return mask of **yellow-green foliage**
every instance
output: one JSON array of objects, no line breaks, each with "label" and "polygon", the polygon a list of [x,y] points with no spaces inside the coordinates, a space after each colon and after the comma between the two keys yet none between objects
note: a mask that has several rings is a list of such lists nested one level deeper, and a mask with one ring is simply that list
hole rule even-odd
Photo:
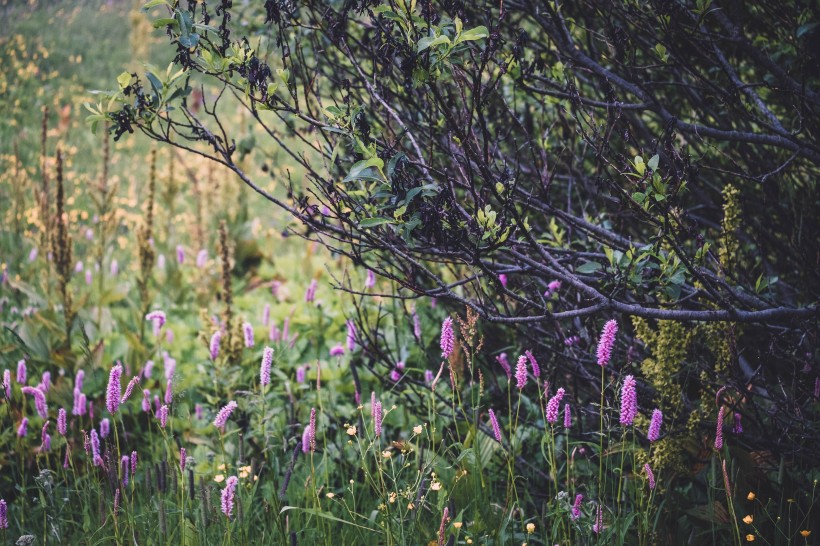
[{"label": "yellow-green foliage", "polygon": [[[658,321],[657,327],[653,328],[645,319],[633,316],[632,321],[638,337],[643,340],[652,355],[641,363],[642,374],[658,393],[654,404],[664,412],[666,425],[673,421],[679,423],[683,416],[681,411],[683,407],[682,386],[678,373],[685,359],[689,345],[694,338],[695,330],[682,323],[670,321]],[[653,444],[650,464],[659,470],[671,468],[679,469],[683,466],[682,449],[685,438],[669,437]]]},{"label": "yellow-green foliage", "polygon": [[741,216],[741,212],[739,202],[739,196],[740,192],[735,186],[728,184],[723,191],[724,200],[723,211],[724,215],[723,222],[723,226],[722,243],[719,248],[719,257],[721,265],[727,272],[731,272],[733,265],[738,263],[739,244],[736,235],[736,230],[740,228]]}]

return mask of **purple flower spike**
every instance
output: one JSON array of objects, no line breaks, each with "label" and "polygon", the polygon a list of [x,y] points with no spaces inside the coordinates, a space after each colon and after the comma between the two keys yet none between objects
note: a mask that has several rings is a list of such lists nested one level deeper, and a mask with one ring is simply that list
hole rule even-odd
[{"label": "purple flower spike", "polygon": [[719,451],[723,448],[723,427],[724,417],[723,413],[722,408],[718,407],[718,412],[716,430],[716,435],[714,445],[715,449]]},{"label": "purple flower spike", "polygon": [[114,415],[117,411],[120,404],[121,396],[121,385],[120,380],[123,370],[121,365],[118,364],[111,368],[106,395],[106,407],[110,414]]},{"label": "purple flower spike", "polygon": [[567,429],[571,428],[571,408],[569,404],[565,404],[564,409],[564,428]]},{"label": "purple flower spike", "polygon": [[145,318],[152,322],[153,328],[153,334],[155,337],[159,337],[162,328],[166,322],[166,315],[163,311],[159,310],[155,310],[147,314]]},{"label": "purple flower spike", "polygon": [[498,422],[497,418],[493,409],[489,409],[488,411],[490,419],[491,425],[495,439],[501,444],[503,444],[502,436],[500,426]]},{"label": "purple flower spike", "polygon": [[455,341],[455,337],[453,329],[453,321],[451,317],[447,317],[442,323],[440,345],[442,351],[441,355],[443,359],[448,359],[454,350]]},{"label": "purple flower spike", "polygon": [[742,417],[740,413],[734,413],[734,424],[732,430],[733,434],[739,435],[743,433],[742,420],[741,422]]},{"label": "purple flower spike", "polygon": [[67,430],[67,414],[65,408],[60,408],[58,411],[57,427],[58,431],[62,436],[66,436]]},{"label": "purple flower spike", "polygon": [[6,501],[0,498],[0,529],[7,529],[9,525],[8,523],[7,506]]},{"label": "purple flower spike", "polygon": [[109,436],[110,432],[110,420],[107,418],[103,418],[100,423],[100,437],[105,438]]},{"label": "purple flower spike", "polygon": [[656,484],[655,479],[655,477],[652,470],[648,463],[644,465],[644,469],[647,475],[650,490],[654,489]]},{"label": "purple flower spike", "polygon": [[94,466],[103,466],[103,461],[100,455],[100,441],[96,429],[92,429],[90,436],[91,436],[90,443],[93,462]]},{"label": "purple flower spike", "polygon": [[618,331],[618,323],[613,319],[607,322],[604,327],[597,348],[597,357],[598,365],[603,367],[607,365],[611,358],[616,335]]},{"label": "purple flower spike", "polygon": [[120,464],[122,475],[122,482],[123,486],[127,486],[129,482],[130,466],[130,461],[129,456],[123,455],[121,458]]},{"label": "purple flower spike", "polygon": [[372,288],[376,283],[376,279],[374,271],[368,270],[366,276],[365,284],[365,288]]},{"label": "purple flower spike", "polygon": [[502,287],[506,289],[508,284],[508,279],[506,274],[499,274],[498,277],[499,282],[501,283]]},{"label": "purple flower spike", "polygon": [[546,411],[546,418],[549,423],[553,424],[557,421],[559,413],[560,408],[560,404],[566,391],[562,388],[559,388],[554,396],[548,401]]},{"label": "purple flower spike", "polygon": [[621,392],[620,424],[626,426],[632,425],[634,420],[637,415],[638,409],[636,387],[636,381],[632,375],[627,375],[624,380]]},{"label": "purple flower spike", "polygon": [[374,430],[377,437],[380,437],[382,433],[383,413],[382,405],[381,401],[375,401],[372,407],[373,412],[374,426]]},{"label": "purple flower spike", "polygon": [[338,343],[330,349],[329,353],[331,357],[338,357],[343,356],[345,351],[344,346],[340,343]]},{"label": "purple flower spike", "polygon": [[520,355],[517,361],[515,375],[517,389],[522,390],[526,386],[527,380],[527,364],[528,360],[525,355]]},{"label": "purple flower spike", "polygon": [[229,476],[226,481],[226,485],[221,494],[221,506],[223,514],[229,519],[232,517],[233,507],[234,506],[235,494],[238,482],[238,478],[235,476]]},{"label": "purple flower spike", "polygon": [[525,354],[531,366],[532,372],[534,377],[540,378],[540,367],[533,354],[530,350],[526,350]]},{"label": "purple flower spike", "polygon": [[125,392],[122,397],[120,401],[121,404],[124,404],[128,399],[132,393],[134,389],[139,382],[139,376],[134,376],[127,386]]},{"label": "purple flower spike", "polygon": [[142,410],[147,413],[151,411],[150,392],[147,388],[143,390]]},{"label": "purple flower spike", "polygon": [[173,401],[173,387],[172,380],[168,379],[166,383],[166,390],[164,396],[164,401],[166,405],[171,405]]},{"label": "purple flower spike", "polygon": [[22,438],[26,436],[27,434],[28,418],[23,417],[17,431],[17,436]]},{"label": "purple flower spike", "polygon": [[253,327],[249,322],[244,322],[242,326],[245,347],[250,348],[254,346],[254,332]]},{"label": "purple flower spike", "polygon": [[208,258],[208,250],[203,249],[198,252],[196,260],[196,264],[197,268],[202,268],[206,265]]},{"label": "purple flower spike", "polygon": [[16,380],[18,384],[22,384],[21,385],[26,383],[27,375],[27,369],[25,359],[22,359],[18,361]]},{"label": "purple flower spike", "polygon": [[35,403],[35,407],[39,416],[44,419],[47,419],[48,413],[45,395],[39,388],[27,386],[25,386],[21,389],[24,394],[33,396]]},{"label": "purple flower spike", "polygon": [[571,511],[571,519],[575,520],[579,519],[581,515],[581,503],[583,499],[583,494],[577,494]]},{"label": "purple flower spike", "polygon": [[211,361],[215,361],[219,354],[222,335],[221,330],[216,330],[213,334],[210,340],[209,348]]},{"label": "purple flower spike", "polygon": [[176,252],[178,264],[182,265],[184,263],[185,257],[185,253],[184,248],[180,245],[179,244],[176,248]]},{"label": "purple flower spike", "polygon": [[318,283],[316,279],[312,279],[305,293],[305,302],[310,303],[314,302]]},{"label": "purple flower spike", "polygon": [[180,449],[180,467],[183,474],[185,470],[186,460],[187,455],[186,448],[182,447]]},{"label": "purple flower spike", "polygon": [[159,413],[160,426],[164,429],[167,425],[167,421],[169,414],[169,407],[166,405],[162,405],[158,413]]},{"label": "purple flower spike", "polygon": [[508,379],[510,379],[512,375],[511,367],[508,360],[506,353],[501,353],[495,357],[496,359],[503,369]]},{"label": "purple flower spike", "polygon": [[660,431],[662,423],[663,417],[662,411],[658,409],[654,409],[652,414],[647,436],[651,443],[652,442],[657,441],[660,437]]},{"label": "purple flower spike", "polygon": [[6,399],[11,399],[11,374],[10,370],[6,369],[3,374],[3,387]]},{"label": "purple flower spike", "polygon": [[418,314],[414,310],[413,315],[413,328],[414,336],[417,341],[421,341],[421,336],[422,332],[420,318]]},{"label": "purple flower spike", "polygon": [[232,400],[225,406],[219,411],[214,421],[214,424],[218,429],[223,430],[226,425],[228,419],[237,407],[237,403]]},{"label": "purple flower spike", "polygon": [[302,438],[302,451],[305,455],[310,452],[310,427],[309,425],[304,428]]},{"label": "purple flower spike", "polygon": [[262,361],[260,367],[260,386],[266,386],[270,384],[271,374],[271,368],[274,350],[270,347],[265,347],[263,351]]}]

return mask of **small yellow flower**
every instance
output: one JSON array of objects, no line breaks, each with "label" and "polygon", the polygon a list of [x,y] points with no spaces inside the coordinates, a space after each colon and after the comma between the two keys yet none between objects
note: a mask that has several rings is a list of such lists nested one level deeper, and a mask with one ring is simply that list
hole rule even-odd
[{"label": "small yellow flower", "polygon": [[240,470],[239,475],[240,478],[246,478],[250,475],[249,474],[248,472],[244,470]]},{"label": "small yellow flower", "polygon": [[746,540],[749,542],[753,542],[755,539],[755,535],[751,534],[747,534],[746,536]]},{"label": "small yellow flower", "polygon": [[433,481],[431,485],[431,490],[435,491],[439,491],[442,487],[442,486],[441,482],[437,481]]},{"label": "small yellow flower", "polygon": [[391,451],[387,450],[384,450],[382,453],[383,458],[388,459],[392,456],[392,455]]},{"label": "small yellow flower", "polygon": [[350,436],[355,436],[357,433],[357,427],[355,426],[351,426],[347,428],[346,433]]},{"label": "small yellow flower", "polygon": [[413,510],[415,507],[415,505],[411,502],[409,502],[407,508],[409,510]]},{"label": "small yellow flower", "polygon": [[220,483],[225,480],[225,476],[221,474],[214,476],[214,480],[216,483]]},{"label": "small yellow flower", "polygon": [[747,498],[749,501],[753,501],[756,497],[755,493],[750,491],[747,496]]},{"label": "small yellow flower", "polygon": [[806,537],[808,537],[811,533],[811,531],[809,530],[801,530],[800,532],[801,536]]},{"label": "small yellow flower", "polygon": [[395,502],[397,498],[397,493],[395,492],[391,492],[389,495],[388,500],[390,504],[395,503]]},{"label": "small yellow flower", "polygon": [[456,529],[460,529],[463,525],[463,522],[459,521],[458,522],[454,522],[453,525]]},{"label": "small yellow flower", "polygon": [[250,465],[245,466],[241,467],[240,466],[240,471],[247,472],[245,473],[250,473],[252,469]]},{"label": "small yellow flower", "polygon": [[530,533],[534,533],[535,529],[535,524],[533,523],[528,523],[526,527],[527,533],[532,534]]},{"label": "small yellow flower", "polygon": [[331,492],[329,492],[325,494],[328,499],[331,499],[335,497],[335,494]]},{"label": "small yellow flower", "polygon": [[218,470],[226,470],[226,467],[225,462],[217,467]]},{"label": "small yellow flower", "polygon": [[747,524],[751,524],[753,521],[753,516],[751,515],[746,515],[743,519],[742,521]]},{"label": "small yellow flower", "polygon": [[418,425],[413,428],[413,430],[414,434],[419,435],[422,433],[422,426],[420,425]]},{"label": "small yellow flower", "polygon": [[472,544],[473,542],[474,541],[470,538],[467,538],[466,541],[467,544]]}]

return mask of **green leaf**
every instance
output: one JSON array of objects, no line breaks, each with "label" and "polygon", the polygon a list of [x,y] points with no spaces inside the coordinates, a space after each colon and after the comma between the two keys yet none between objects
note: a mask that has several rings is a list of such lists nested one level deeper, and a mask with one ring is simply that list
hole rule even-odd
[{"label": "green leaf", "polygon": [[648,168],[654,171],[656,170],[659,162],[659,156],[660,155],[656,154],[655,155],[651,157],[647,164]]},{"label": "green leaf", "polygon": [[575,272],[581,274],[590,274],[595,272],[601,269],[601,265],[596,262],[584,262],[586,263],[580,265],[580,266],[576,267]]},{"label": "green leaf", "polygon": [[178,29],[179,25],[176,19],[172,18],[160,18],[153,21],[153,28],[156,29],[170,25],[176,29]]},{"label": "green leaf", "polygon": [[142,6],[141,10],[146,11],[150,9],[159,5],[165,5],[171,7],[170,3],[166,0],[151,0]]},{"label": "green leaf", "polygon": [[646,166],[642,157],[638,155],[636,155],[634,161],[634,165],[635,169],[640,175],[644,175],[646,167]]},{"label": "green leaf", "polygon": [[325,512],[313,509],[309,509],[292,506],[285,506],[280,511],[281,514],[289,510],[294,510],[301,511],[305,513],[340,523],[349,525],[377,533],[383,533],[380,530],[373,528],[357,524],[334,516]]},{"label": "green leaf", "polygon": [[442,35],[437,37],[425,37],[419,40],[416,46],[417,52],[418,54],[425,50],[431,47],[442,44],[450,44],[450,39],[446,36]]},{"label": "green leaf", "polygon": [[489,35],[488,29],[484,26],[479,26],[472,29],[466,31],[460,35],[456,39],[456,44],[467,41],[473,41],[482,39],[488,37]]},{"label": "green leaf", "polygon": [[131,74],[127,72],[123,72],[117,77],[117,81],[121,89],[125,89],[129,84],[131,80]]},{"label": "green leaf", "polygon": [[360,179],[381,180],[381,177],[365,172],[371,167],[376,167],[380,170],[383,166],[383,160],[377,157],[374,157],[369,159],[360,161],[354,164],[348,174],[343,181],[346,182]]}]

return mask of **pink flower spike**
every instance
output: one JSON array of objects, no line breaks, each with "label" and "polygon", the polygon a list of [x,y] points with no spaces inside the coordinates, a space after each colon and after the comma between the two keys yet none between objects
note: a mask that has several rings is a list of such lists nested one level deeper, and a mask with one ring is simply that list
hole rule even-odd
[{"label": "pink flower spike", "polygon": [[616,335],[618,331],[618,323],[613,319],[607,322],[604,327],[597,348],[597,360],[599,366],[606,366],[609,362],[611,358]]},{"label": "pink flower spike", "polygon": [[564,409],[564,428],[567,429],[571,428],[571,409],[570,404],[565,404]]},{"label": "pink flower spike", "polygon": [[57,427],[58,431],[62,436],[66,436],[67,430],[67,414],[65,408],[60,408],[58,411]]},{"label": "pink flower spike", "polygon": [[571,511],[571,519],[576,520],[580,518],[581,514],[581,503],[583,499],[583,494],[577,494]]},{"label": "pink flower spike", "polygon": [[139,376],[134,376],[127,386],[125,392],[122,397],[120,401],[121,404],[124,404],[128,399],[132,393],[134,389],[139,382]]},{"label": "pink flower spike", "polygon": [[375,274],[372,270],[367,270],[365,284],[365,288],[372,288],[376,283],[376,279]]},{"label": "pink flower spike", "polygon": [[265,347],[263,351],[262,361],[260,367],[260,386],[266,386],[270,384],[271,374],[271,368],[274,350],[270,347]]},{"label": "pink flower spike", "polygon": [[166,427],[169,414],[169,407],[166,405],[162,405],[159,411],[159,415],[160,425],[163,429]]},{"label": "pink flower spike", "polygon": [[719,407],[718,410],[716,430],[716,435],[714,445],[715,449],[719,451],[723,448],[723,424],[724,418],[723,411],[721,407]]},{"label": "pink flower spike", "polygon": [[517,361],[515,374],[516,380],[516,385],[519,390],[522,390],[526,386],[527,380],[527,364],[528,360],[525,355],[520,355]]},{"label": "pink flower spike", "polygon": [[27,386],[23,386],[22,389],[23,394],[30,395],[34,398],[35,403],[35,407],[39,416],[45,420],[48,416],[48,412],[45,394],[39,388]]},{"label": "pink flower spike", "polygon": [[346,323],[347,330],[346,345],[348,351],[353,352],[356,345],[357,331],[353,320],[347,320]]},{"label": "pink flower spike", "polygon": [[494,436],[496,440],[499,444],[503,444],[502,436],[500,426],[498,422],[497,418],[493,409],[489,409],[488,411],[492,429]]},{"label": "pink flower spike", "polygon": [[219,354],[222,335],[221,330],[216,330],[211,337],[209,345],[209,351],[211,360],[214,361],[216,360]]},{"label": "pink flower spike", "polygon": [[655,477],[652,470],[648,463],[644,465],[644,469],[647,475],[650,490],[654,489],[656,484],[655,479]]},{"label": "pink flower spike", "polygon": [[559,388],[554,396],[548,401],[546,411],[546,419],[549,423],[553,424],[557,422],[561,402],[566,391],[562,388]]},{"label": "pink flower spike", "polygon": [[621,392],[621,402],[620,417],[619,421],[621,425],[628,426],[632,425],[634,420],[637,415],[638,409],[636,389],[636,381],[632,375],[627,375],[624,380]]},{"label": "pink flower spike", "polygon": [[238,406],[236,402],[232,400],[225,406],[219,411],[214,421],[214,424],[218,429],[223,430],[226,425],[228,419],[236,408]]},{"label": "pink flower spike", "polygon": [[662,423],[663,417],[662,411],[658,409],[654,409],[652,414],[647,436],[651,443],[652,442],[657,441],[660,437],[660,431]]},{"label": "pink flower spike", "polygon": [[447,317],[442,323],[441,331],[440,346],[442,351],[441,356],[445,359],[449,358],[454,349],[455,339],[455,335],[453,329],[453,321],[451,317]]},{"label": "pink flower spike", "polygon": [[340,343],[338,343],[330,349],[329,354],[332,357],[338,357],[343,356],[345,351],[344,346]]},{"label": "pink flower spike", "polygon": [[164,312],[160,310],[155,310],[147,314],[145,318],[152,322],[153,328],[153,333],[155,337],[159,337],[162,326],[164,326],[166,322],[166,316]]},{"label": "pink flower spike", "polygon": [[221,494],[221,508],[223,513],[229,520],[231,519],[234,505],[235,495],[238,482],[238,478],[235,476],[229,476],[226,481],[226,485]]},{"label": "pink flower spike", "polygon": [[510,365],[506,353],[501,353],[495,357],[496,359],[503,369],[508,379],[510,379],[512,376],[511,366]]},{"label": "pink flower spike", "polygon": [[382,404],[380,401],[376,401],[373,405],[374,430],[377,437],[381,437],[382,431],[383,413]]},{"label": "pink flower spike", "polygon": [[526,350],[525,354],[531,366],[532,372],[534,377],[540,378],[540,367],[533,354],[530,350]]},{"label": "pink flower spike", "polygon": [[253,327],[249,322],[244,322],[242,326],[245,348],[252,348],[254,345],[254,332]]}]

